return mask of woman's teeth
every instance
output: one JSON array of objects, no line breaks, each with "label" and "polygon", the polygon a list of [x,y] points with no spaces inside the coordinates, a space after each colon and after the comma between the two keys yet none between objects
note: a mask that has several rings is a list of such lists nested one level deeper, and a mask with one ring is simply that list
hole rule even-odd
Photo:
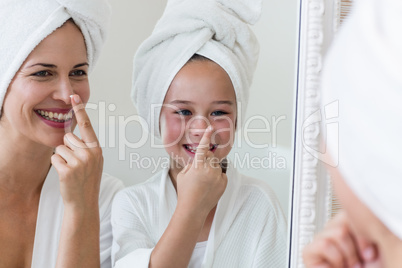
[{"label": "woman's teeth", "polygon": [[41,110],[35,110],[36,113],[41,116],[47,120],[48,120],[61,123],[71,120],[73,115],[71,111],[67,113],[55,113],[47,111]]},{"label": "woman's teeth", "polygon": [[[186,149],[187,150],[193,153],[196,153],[197,147],[194,147],[190,145],[184,145],[184,146]],[[212,151],[218,146],[214,144],[210,144],[209,150]]]}]

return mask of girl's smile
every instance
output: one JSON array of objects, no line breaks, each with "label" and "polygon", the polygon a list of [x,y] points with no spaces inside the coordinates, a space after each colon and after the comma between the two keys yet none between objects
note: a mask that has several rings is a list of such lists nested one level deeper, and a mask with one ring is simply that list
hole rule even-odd
[{"label": "girl's smile", "polygon": [[[190,154],[191,155],[193,156],[195,153],[197,149],[198,145],[199,144],[184,144],[183,146]],[[209,149],[210,151],[215,152],[215,151],[218,146],[217,144],[210,144]]]}]

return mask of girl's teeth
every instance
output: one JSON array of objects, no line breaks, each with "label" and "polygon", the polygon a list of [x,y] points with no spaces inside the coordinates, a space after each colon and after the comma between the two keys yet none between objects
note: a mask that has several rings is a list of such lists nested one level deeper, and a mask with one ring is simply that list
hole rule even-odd
[{"label": "girl's teeth", "polygon": [[60,113],[58,117],[58,120],[62,120],[63,118],[63,114]]},{"label": "girl's teeth", "polygon": [[[195,153],[197,149],[197,147],[194,148],[194,147],[187,145],[186,147],[190,152]],[[209,149],[211,150],[215,148],[215,145],[210,145]]]},{"label": "girl's teeth", "polygon": [[53,113],[51,112],[49,112],[49,115],[48,115],[51,120],[53,117]]},{"label": "girl's teeth", "polygon": [[49,113],[47,112],[45,112],[45,116],[48,117],[49,115]]},{"label": "girl's teeth", "polygon": [[42,111],[40,112],[42,116],[46,114],[44,113],[46,112]]}]

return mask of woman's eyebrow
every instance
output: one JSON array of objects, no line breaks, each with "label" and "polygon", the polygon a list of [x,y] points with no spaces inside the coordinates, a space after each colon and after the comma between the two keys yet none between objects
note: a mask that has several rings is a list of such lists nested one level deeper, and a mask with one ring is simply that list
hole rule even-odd
[{"label": "woman's eyebrow", "polygon": [[[30,68],[36,66],[42,66],[48,68],[57,68],[57,66],[53,64],[41,63],[37,63],[29,66],[27,67]],[[80,63],[74,66],[73,68],[78,68],[84,66],[89,66],[89,64],[85,62],[84,63]]]},{"label": "woman's eyebrow", "polygon": [[36,63],[36,64],[31,65],[26,68],[30,68],[36,66],[42,66],[48,68],[57,68],[57,66],[53,64],[40,63]]},{"label": "woman's eyebrow", "polygon": [[74,68],[78,68],[84,66],[89,66],[89,64],[85,62],[86,63],[81,63],[74,66]]}]

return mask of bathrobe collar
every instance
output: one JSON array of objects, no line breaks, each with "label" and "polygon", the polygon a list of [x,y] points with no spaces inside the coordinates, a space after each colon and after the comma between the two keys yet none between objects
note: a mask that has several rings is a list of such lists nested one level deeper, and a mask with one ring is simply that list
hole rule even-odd
[{"label": "bathrobe collar", "polygon": [[[57,172],[53,166],[52,166],[49,171],[48,175],[43,185],[40,197],[36,226],[32,262],[31,268],[51,267],[55,267],[57,258],[57,253],[60,236],[61,227],[64,209],[64,207],[59,188],[59,181]],[[53,252],[49,252],[50,248]]]}]

